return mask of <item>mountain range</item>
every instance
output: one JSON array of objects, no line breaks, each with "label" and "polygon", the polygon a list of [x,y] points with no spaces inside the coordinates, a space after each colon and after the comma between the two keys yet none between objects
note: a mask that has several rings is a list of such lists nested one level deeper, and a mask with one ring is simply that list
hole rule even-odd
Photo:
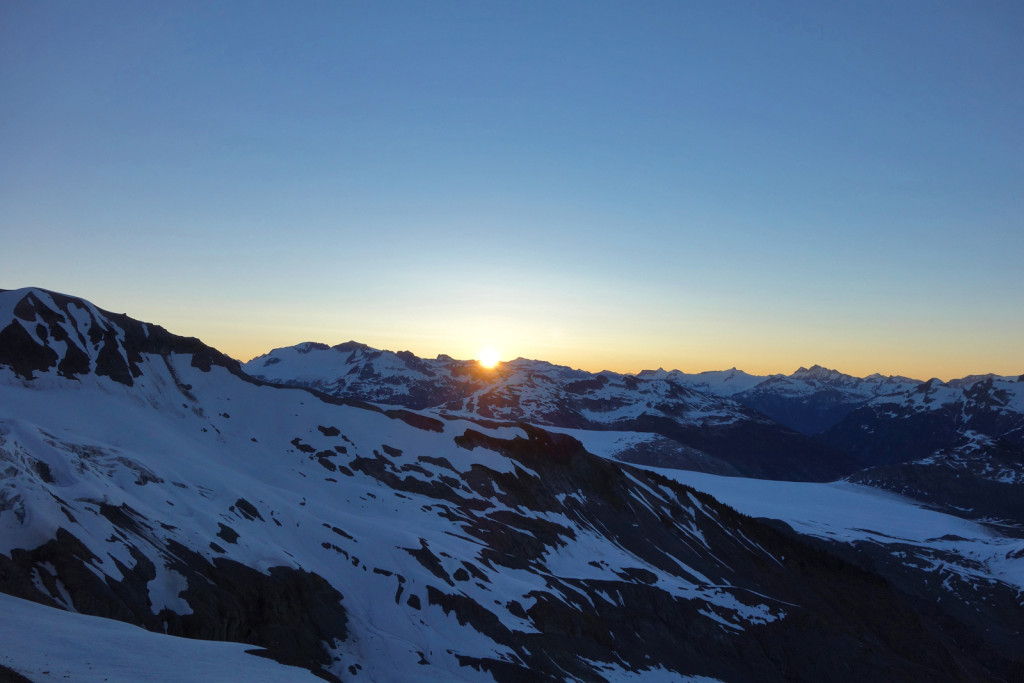
[{"label": "mountain range", "polygon": [[799,369],[791,375],[754,376],[735,369],[692,374],[658,369],[628,375],[609,372],[592,373],[519,358],[488,371],[472,361],[458,361],[446,356],[426,360],[407,352],[381,351],[352,341],[332,347],[310,342],[274,350],[242,365],[249,375],[274,384],[306,387],[336,398],[399,406],[443,417],[453,416],[527,422],[551,428],[630,433],[613,456],[624,462],[757,478],[824,481],[845,477],[898,492],[958,514],[1014,526],[1024,524],[1024,503],[1016,486],[1024,480],[1024,377],[977,375],[946,382],[877,375],[859,378],[817,366]]},{"label": "mountain range", "polygon": [[[197,672],[262,671],[264,680],[688,680],[1020,680],[1024,670],[1019,644],[1024,624],[1024,514],[1009,501],[1020,490],[1024,381],[987,375],[946,383],[874,376],[862,380],[819,368],[759,379],[743,373],[591,373],[518,358],[489,371],[472,362],[376,350],[353,342],[333,347],[309,343],[271,352],[244,365],[207,345],[64,294],[32,288],[0,292],[0,585],[4,610],[0,651],[0,676],[41,681],[55,671],[74,679],[195,680]],[[176,667],[160,664],[170,651],[189,664]]]}]

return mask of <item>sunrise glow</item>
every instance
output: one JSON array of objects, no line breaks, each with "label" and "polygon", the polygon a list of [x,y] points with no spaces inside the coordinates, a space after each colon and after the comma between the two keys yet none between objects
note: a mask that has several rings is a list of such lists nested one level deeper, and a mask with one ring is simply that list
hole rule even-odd
[{"label": "sunrise glow", "polygon": [[500,361],[500,355],[498,351],[492,348],[486,348],[480,351],[478,361],[481,366],[485,368],[494,368]]}]

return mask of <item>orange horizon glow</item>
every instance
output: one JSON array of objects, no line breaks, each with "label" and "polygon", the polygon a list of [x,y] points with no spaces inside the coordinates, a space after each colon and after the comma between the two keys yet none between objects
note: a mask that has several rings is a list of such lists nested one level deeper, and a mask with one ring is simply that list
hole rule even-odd
[{"label": "orange horizon glow", "polygon": [[[970,375],[990,373],[1006,376],[1018,376],[1024,373],[1024,368],[1007,368],[1005,362],[996,362],[986,367],[978,367],[968,362],[951,363],[936,359],[924,358],[914,362],[908,359],[900,362],[879,359],[876,363],[862,358],[852,358],[845,362],[813,356],[801,360],[780,358],[752,361],[749,357],[723,358],[721,354],[695,355],[686,358],[684,363],[676,354],[623,353],[618,359],[608,354],[553,352],[549,349],[534,348],[521,350],[508,356],[542,361],[595,373],[605,370],[622,374],[636,374],[644,370],[678,370],[690,374],[735,368],[751,375],[767,376],[779,374],[789,375],[801,367],[810,367],[816,364],[856,377],[864,377],[876,373],[886,376],[898,375],[920,380],[926,380],[936,377],[945,382]],[[503,363],[498,352],[490,348],[482,349],[474,354],[457,349],[447,351],[441,350],[409,348],[415,355],[425,358],[432,358],[441,353],[456,358],[474,358],[481,368],[492,369]],[[294,345],[284,341],[261,347],[246,345],[245,352],[233,354],[228,343],[223,349],[217,346],[214,335],[207,335],[213,346],[244,362],[270,352],[273,348]],[[396,344],[364,342],[375,348],[397,350],[408,348],[408,344]]]},{"label": "orange horizon glow", "polygon": [[[773,334],[771,329],[754,341],[744,335],[709,335],[704,327],[685,331],[689,334],[672,334],[669,341],[632,330],[622,333],[615,328],[601,328],[601,335],[587,335],[567,327],[559,334],[545,333],[543,328],[524,326],[508,330],[494,323],[478,330],[464,325],[454,336],[411,328],[400,335],[390,330],[361,331],[324,324],[309,324],[309,319],[291,318],[296,312],[282,311],[282,319],[272,330],[254,323],[240,310],[226,317],[211,310],[208,316],[182,318],[180,309],[135,312],[130,305],[120,307],[139,319],[153,321],[178,334],[195,337],[244,363],[278,348],[314,340],[332,345],[352,338],[380,350],[407,350],[427,360],[442,354],[458,359],[483,359],[482,348],[497,348],[496,338],[501,340],[503,362],[520,357],[597,373],[606,370],[627,375],[660,368],[691,373],[726,370],[734,367],[752,375],[791,374],[799,368],[817,364],[858,378],[872,374],[899,375],[921,380],[937,377],[944,381],[976,374],[1018,376],[1024,372],[1024,363],[1012,339],[997,342],[956,337],[952,348],[944,344],[952,335],[923,334],[915,338],[857,340],[822,337],[807,340],[791,333]],[[118,310],[102,299],[101,307]],[[963,350],[980,347],[969,354]]]}]

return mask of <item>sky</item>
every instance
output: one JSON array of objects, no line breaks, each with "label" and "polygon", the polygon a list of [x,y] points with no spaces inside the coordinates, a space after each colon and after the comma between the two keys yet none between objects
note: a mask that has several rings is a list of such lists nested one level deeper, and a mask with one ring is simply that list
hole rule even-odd
[{"label": "sky", "polygon": [[694,372],[735,367],[763,375],[819,364],[861,376],[875,372],[947,379],[973,373],[1022,374],[1024,365],[1024,5],[1012,0],[925,2],[639,2],[258,2],[95,2],[0,1],[0,289],[37,286],[83,297],[99,306],[194,336],[243,361],[282,345],[357,340],[378,348],[475,359],[484,348],[586,369],[631,372],[660,367]]}]

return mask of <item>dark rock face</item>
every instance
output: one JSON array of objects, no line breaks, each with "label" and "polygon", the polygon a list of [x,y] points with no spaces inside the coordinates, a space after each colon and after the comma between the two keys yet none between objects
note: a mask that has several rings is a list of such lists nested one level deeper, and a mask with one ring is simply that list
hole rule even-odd
[{"label": "dark rock face", "polygon": [[[238,362],[195,339],[173,335],[161,327],[136,321],[125,315],[103,311],[78,298],[42,290],[29,290],[14,308],[15,318],[0,329],[0,365],[11,367],[16,374],[26,379],[32,379],[35,372],[44,372],[56,366],[61,376],[72,378],[93,372],[130,387],[141,373],[142,354],[154,354],[166,357],[172,354],[191,354],[193,367],[208,371],[214,365],[223,367],[239,377],[245,377]],[[50,345],[54,342],[64,342],[63,356],[59,356]],[[28,329],[33,329],[39,339],[34,339]]]},{"label": "dark rock face", "polygon": [[719,460],[741,476],[770,479],[785,479],[811,481],[831,481],[856,471],[859,464],[840,450],[819,444],[798,433],[770,423],[753,420],[718,426],[703,426],[687,425],[662,417],[645,415],[633,420],[620,421],[613,426],[618,429],[658,434]]},{"label": "dark rock face", "polygon": [[893,590],[902,594],[916,610],[927,616],[932,634],[939,635],[959,652],[969,657],[975,669],[965,672],[948,670],[940,675],[951,680],[1018,680],[1024,668],[1020,655],[1014,654],[1018,651],[1022,616],[1018,590],[1000,582],[974,583],[955,573],[926,573],[924,581],[920,570],[952,559],[940,550],[897,544],[893,547],[884,548],[875,543],[861,542],[849,544],[802,538],[829,555],[840,558],[873,574],[883,576]]},{"label": "dark rock face", "polygon": [[56,365],[58,360],[57,354],[46,345],[37,343],[20,324],[13,323],[0,330],[0,364],[10,367],[19,376],[25,379],[30,380],[34,378],[34,372],[45,372]]},{"label": "dark rock face", "polygon": [[768,377],[751,388],[733,395],[734,400],[796,431],[809,435],[817,434],[837,424],[852,412],[877,397],[920,384],[917,380],[901,377],[883,377],[877,374],[866,378],[858,378],[816,365],[809,368],[801,368],[789,376],[779,375]]},{"label": "dark rock face", "polygon": [[856,410],[820,436],[821,441],[851,454],[866,465],[884,465],[917,460],[943,449],[954,448],[969,432],[981,434],[1017,447],[1024,447],[1024,414],[1013,408],[1011,389],[1016,393],[1024,390],[1013,383],[999,382],[989,377],[963,388],[933,380],[924,383],[905,393],[876,400]]},{"label": "dark rock face", "polygon": [[1024,449],[1005,441],[961,439],[953,446],[939,449],[929,456],[915,461],[877,466],[860,471],[850,477],[851,481],[881,488],[922,501],[932,507],[969,518],[1003,523],[1004,533],[1024,534],[1024,499],[1021,495],[1021,486],[1024,482]]},{"label": "dark rock face", "polygon": [[1024,480],[1024,415],[1016,409],[1015,395],[1022,391],[1018,383],[987,377],[963,386],[931,380],[903,394],[874,401],[856,410],[819,436],[821,443],[851,454],[868,468],[851,476],[852,480],[897,492],[950,511],[978,519],[995,518],[1024,526],[1024,512],[1017,489]]},{"label": "dark rock face", "polygon": [[267,649],[267,655],[282,663],[314,669],[329,666],[331,659],[324,645],[333,646],[347,638],[347,616],[342,604],[343,597],[328,581],[314,573],[288,567],[273,567],[264,573],[228,559],[216,558],[211,562],[182,546],[172,544],[168,549],[177,560],[169,566],[188,578],[188,588],[180,593],[192,609],[192,615],[179,615],[164,609],[159,616],[170,634],[201,639],[251,643]]},{"label": "dark rock face", "polygon": [[31,680],[12,670],[4,666],[0,665],[0,683],[32,683]]},{"label": "dark rock face", "polygon": [[956,409],[951,406],[931,411],[907,413],[895,418],[888,407],[870,405],[856,410],[841,422],[822,434],[820,440],[827,445],[852,455],[864,466],[884,465],[913,460],[929,455],[938,449],[952,444],[958,436]]},{"label": "dark rock face", "polygon": [[[61,582],[73,599],[75,608],[82,613],[124,621],[153,629],[157,622],[147,608],[148,598],[145,593],[145,583],[153,577],[153,565],[144,558],[137,564],[133,572],[120,583],[102,581],[87,567],[97,559],[80,540],[64,529],[59,529],[54,538],[31,550],[16,549],[7,557],[0,553],[0,585],[6,593],[52,606],[58,606],[55,600],[58,596],[57,579]],[[36,568],[44,565],[53,566],[53,572],[38,573],[47,592],[41,591],[32,579]]]},{"label": "dark rock face", "polygon": [[739,395],[734,398],[742,404],[767,416],[783,425],[801,433],[810,435],[818,433],[836,424],[857,408],[864,404],[865,400],[849,401],[848,395],[834,390],[824,390],[807,396],[793,397],[773,395],[767,391]]},{"label": "dark rock face", "polygon": [[[785,609],[786,619],[745,626],[744,638],[735,639],[699,618],[699,612],[715,608],[699,599],[681,599],[652,584],[651,573],[641,569],[621,573],[622,581],[549,579],[549,591],[532,594],[536,601],[526,612],[540,634],[510,633],[482,606],[442,589],[431,591],[430,601],[514,650],[523,663],[521,668],[504,661],[477,659],[465,663],[488,671],[499,680],[521,680],[528,674],[543,680],[561,680],[565,671],[583,680],[600,680],[591,669],[580,668],[579,657],[597,662],[608,661],[610,653],[634,670],[642,670],[653,661],[675,671],[739,681],[784,680],[863,680],[868,676],[902,680],[968,680],[988,673],[957,650],[953,641],[936,635],[943,615],[922,609],[878,576],[723,507],[711,498],[646,471],[630,470],[585,453],[573,439],[526,427],[529,439],[499,440],[470,431],[460,438],[464,447],[493,449],[524,464],[515,476],[481,472],[467,482],[476,489],[494,481],[494,490],[505,492],[506,502],[534,510],[550,510],[595,526],[630,553],[665,572],[678,572],[680,564],[695,569],[716,584],[733,586],[733,595],[772,595],[794,606],[788,608],[772,602],[772,609]],[[567,529],[505,516],[497,526],[486,512],[464,511],[467,532],[488,543],[487,563],[544,572],[547,549],[558,547]],[[689,546],[676,525],[684,517],[677,501],[696,502],[708,517],[697,522],[710,551],[707,555]],[[637,486],[647,491],[671,491],[671,497],[644,496],[645,506],[636,506]],[[587,491],[584,499],[566,497],[577,491]],[[527,471],[544,471],[541,479]]]},{"label": "dark rock face", "polygon": [[1022,384],[1012,379],[983,376],[944,383],[934,379],[898,393],[875,399],[856,409],[817,437],[820,443],[851,455],[864,470],[850,475],[851,480],[900,493],[953,513],[977,519],[994,519],[1024,527],[1024,512],[1016,489],[1024,479],[1024,413],[1020,412]]},{"label": "dark rock face", "polygon": [[[14,550],[9,558],[0,553],[0,587],[6,593],[56,607],[60,583],[77,612],[127,622],[152,630],[184,637],[250,643],[266,649],[266,655],[283,663],[318,670],[332,662],[323,644],[332,645],[347,638],[347,616],[341,603],[344,597],[319,575],[289,567],[272,567],[265,574],[230,560],[217,557],[211,562],[187,547],[171,542],[164,551],[175,559],[168,565],[187,579],[188,588],[180,593],[193,612],[183,616],[166,609],[153,613],[146,584],[156,576],[153,563],[135,547],[128,547],[136,563],[132,566],[121,565],[122,581],[102,580],[88,567],[98,559],[73,535],[61,528],[54,539],[32,550]],[[130,516],[123,514],[118,518],[128,532],[141,531]],[[45,593],[32,579],[40,576]],[[51,567],[52,571],[38,571],[41,566]]]},{"label": "dark rock face", "polygon": [[663,468],[689,470],[727,476],[741,476],[740,470],[723,460],[712,457],[698,449],[686,446],[675,440],[663,436],[663,438],[639,442],[617,453],[615,458],[622,462]]}]

